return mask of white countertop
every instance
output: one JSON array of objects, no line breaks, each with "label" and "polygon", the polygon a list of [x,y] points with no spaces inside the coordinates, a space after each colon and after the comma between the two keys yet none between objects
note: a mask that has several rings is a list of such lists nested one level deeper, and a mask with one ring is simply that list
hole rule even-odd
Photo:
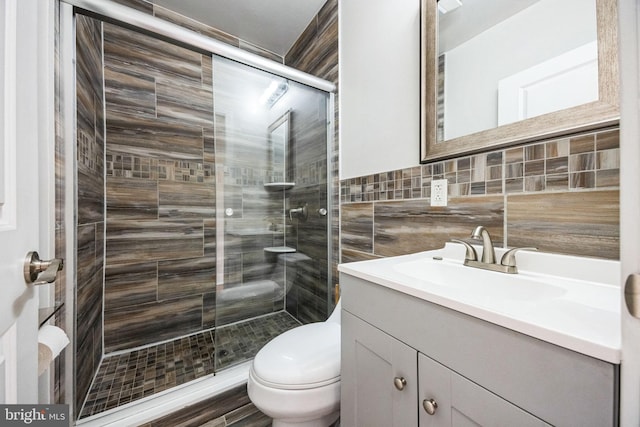
[{"label": "white countertop", "polygon": [[[621,339],[619,262],[606,260],[533,252],[520,252],[516,255],[519,273],[514,275],[495,272],[463,266],[464,248],[458,244],[448,243],[442,249],[401,256],[338,265],[339,271],[472,316],[598,359],[617,364],[621,361]],[[498,261],[504,251],[496,248]]]}]

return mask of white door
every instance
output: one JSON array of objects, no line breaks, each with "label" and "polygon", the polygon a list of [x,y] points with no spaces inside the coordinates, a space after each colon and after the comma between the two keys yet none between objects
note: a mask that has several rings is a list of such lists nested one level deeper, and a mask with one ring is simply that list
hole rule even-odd
[{"label": "white door", "polygon": [[41,98],[38,93],[42,88],[39,70],[42,63],[37,59],[42,51],[38,44],[38,18],[40,11],[39,0],[0,0],[0,107],[0,380],[0,403],[38,403],[37,376],[37,358],[38,304],[37,289],[26,285],[23,275],[23,263],[27,252],[39,249],[39,192],[38,141],[42,123],[50,123],[39,115]]},{"label": "white door", "polygon": [[[619,20],[621,81],[621,258],[622,269],[621,280],[623,286],[629,274],[640,273],[640,64],[640,6],[637,0],[619,0],[618,5]],[[622,320],[621,404],[620,413],[620,426],[625,427],[640,427],[640,320],[628,315],[623,295]]]}]

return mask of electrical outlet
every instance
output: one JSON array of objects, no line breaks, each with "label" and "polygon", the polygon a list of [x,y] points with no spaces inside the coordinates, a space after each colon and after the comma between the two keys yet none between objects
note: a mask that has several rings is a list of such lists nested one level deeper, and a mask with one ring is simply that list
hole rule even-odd
[{"label": "electrical outlet", "polygon": [[448,186],[448,181],[445,179],[438,180],[433,180],[431,183],[431,206],[447,206]]}]

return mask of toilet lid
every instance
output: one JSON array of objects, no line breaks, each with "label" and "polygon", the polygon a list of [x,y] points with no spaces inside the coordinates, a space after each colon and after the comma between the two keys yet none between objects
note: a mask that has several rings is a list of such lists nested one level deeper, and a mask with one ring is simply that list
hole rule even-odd
[{"label": "toilet lid", "polygon": [[298,388],[302,386],[320,386],[333,383],[340,379],[340,325],[335,323],[320,322],[301,326],[288,331],[278,336],[264,346],[255,357],[253,363],[253,372],[259,381],[268,386],[280,388]]}]

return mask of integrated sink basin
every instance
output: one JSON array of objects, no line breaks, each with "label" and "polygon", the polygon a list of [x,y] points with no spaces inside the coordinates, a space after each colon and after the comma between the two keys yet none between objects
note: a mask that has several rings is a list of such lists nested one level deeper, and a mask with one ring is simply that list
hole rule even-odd
[{"label": "integrated sink basin", "polygon": [[526,274],[510,275],[484,270],[479,270],[465,266],[460,262],[443,259],[439,257],[427,257],[418,260],[402,262],[392,266],[393,270],[399,274],[416,279],[415,286],[419,287],[426,284],[427,289],[436,286],[445,287],[450,295],[458,293],[460,298],[473,298],[483,300],[501,299],[506,301],[514,300],[535,302],[544,299],[560,297],[566,293],[567,289],[540,278],[532,277]]},{"label": "integrated sink basin", "polygon": [[[465,248],[462,244],[448,243],[442,249],[414,254],[339,265],[339,271],[490,322],[611,363],[620,363],[621,352],[620,329],[620,307],[619,262],[538,252],[521,252],[517,253],[518,274],[508,274],[464,266]],[[502,255],[506,251],[496,248],[496,256]]]}]

